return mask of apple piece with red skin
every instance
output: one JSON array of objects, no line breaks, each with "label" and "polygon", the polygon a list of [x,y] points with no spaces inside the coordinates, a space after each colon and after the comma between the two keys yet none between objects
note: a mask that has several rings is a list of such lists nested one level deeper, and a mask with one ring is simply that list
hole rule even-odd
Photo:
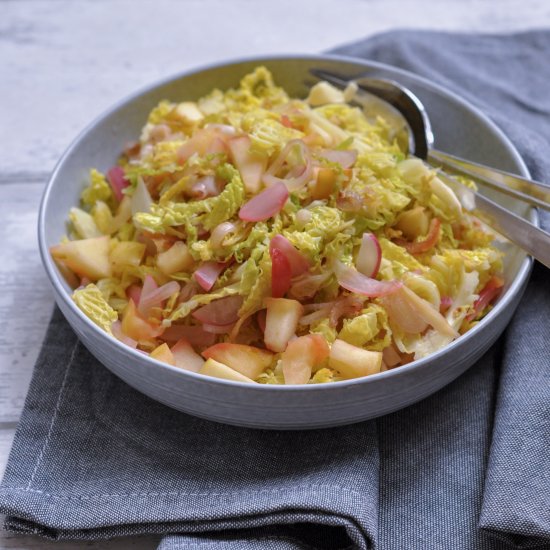
[{"label": "apple piece with red skin", "polygon": [[265,157],[255,154],[250,150],[251,146],[251,139],[247,136],[239,136],[231,139],[227,142],[233,162],[239,171],[246,190],[250,193],[257,193],[261,186],[261,178],[266,169],[267,161]]},{"label": "apple piece with red skin", "polygon": [[289,260],[282,251],[276,248],[270,248],[270,254],[272,262],[272,274],[271,279],[272,297],[277,298],[283,297],[289,289],[291,284],[292,272],[291,266]]},{"label": "apple piece with red skin", "polygon": [[209,357],[199,371],[199,373],[207,376],[240,382],[250,383],[254,383],[253,380],[232,369],[228,366]]},{"label": "apple piece with red skin", "polygon": [[204,359],[196,352],[191,345],[185,338],[181,338],[177,343],[172,346],[171,351],[174,357],[175,362],[175,366],[184,370],[195,372],[199,372],[204,363]]},{"label": "apple piece with red skin", "polygon": [[345,378],[350,379],[363,377],[380,372],[382,364],[382,352],[370,351],[352,345],[342,340],[336,339],[331,347],[329,357],[329,366],[337,371]]},{"label": "apple piece with red skin", "polygon": [[373,233],[363,233],[360,249],[357,256],[356,265],[358,271],[370,278],[375,278],[378,273],[380,267],[382,256],[382,251],[378,239]]},{"label": "apple piece with red skin", "polygon": [[310,263],[306,256],[296,249],[288,239],[282,235],[278,234],[271,238],[269,250],[272,255],[275,250],[279,250],[286,258],[290,264],[291,276],[295,277],[300,275],[307,271],[310,267]]},{"label": "apple piece with red skin", "polygon": [[281,298],[266,298],[265,303],[267,309],[265,330],[264,335],[264,342],[267,348],[276,352],[281,352],[285,350],[288,343],[295,333],[300,318],[303,314],[303,307],[301,303],[296,300]]},{"label": "apple piece with red skin", "polygon": [[306,384],[309,380],[314,370],[318,370],[319,365],[324,362],[329,355],[329,347],[327,342],[321,335],[315,334],[310,334],[293,339],[289,342],[281,357],[281,361],[285,384]]},{"label": "apple piece with red skin", "polygon": [[107,235],[88,239],[70,241],[50,247],[50,252],[55,260],[59,260],[76,274],[82,277],[87,277],[93,281],[103,278],[110,277],[112,272],[109,256],[110,248],[110,239]]},{"label": "apple piece with red skin", "polygon": [[271,365],[273,355],[271,352],[247,345],[230,343],[218,343],[204,350],[201,354],[207,359],[213,359],[228,366],[234,370],[244,375],[253,380],[257,379],[264,370]]}]

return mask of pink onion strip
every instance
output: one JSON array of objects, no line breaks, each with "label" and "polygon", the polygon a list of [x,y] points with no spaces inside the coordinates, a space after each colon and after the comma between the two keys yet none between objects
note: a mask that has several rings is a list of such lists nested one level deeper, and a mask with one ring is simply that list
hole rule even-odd
[{"label": "pink onion strip", "polygon": [[204,331],[214,334],[228,334],[232,330],[235,325],[235,323],[231,323],[227,325],[217,325],[203,324],[203,327]]},{"label": "pink onion strip", "polygon": [[403,286],[401,282],[397,281],[379,281],[366,276],[351,267],[346,266],[340,262],[336,262],[335,269],[334,269],[339,285],[349,291],[369,297],[378,297],[393,294]]},{"label": "pink onion strip", "polygon": [[267,220],[280,211],[287,201],[289,194],[288,190],[284,183],[278,182],[263,191],[254,197],[242,206],[239,212],[239,218],[244,221],[252,221],[254,222]]},{"label": "pink onion strip", "polygon": [[363,233],[362,240],[356,262],[357,270],[368,277],[373,278],[377,275],[380,267],[382,256],[381,248],[377,237],[371,233]]},{"label": "pink onion strip", "polygon": [[211,246],[215,249],[219,248],[223,245],[223,241],[227,235],[236,231],[237,227],[235,223],[229,222],[223,222],[214,228],[210,236],[210,242]]},{"label": "pink onion strip", "polygon": [[244,299],[240,296],[229,296],[214,301],[198,309],[193,312],[193,317],[206,324],[211,325],[223,326],[234,323],[239,319],[238,312]]},{"label": "pink onion strip", "polygon": [[107,178],[112,188],[114,194],[118,202],[120,202],[124,195],[122,190],[130,185],[129,181],[125,177],[125,173],[122,167],[118,166],[113,166],[107,173]]},{"label": "pink onion strip", "polygon": [[206,291],[210,291],[214,285],[219,275],[229,264],[227,263],[222,263],[211,261],[204,262],[194,273],[193,277],[202,288]]},{"label": "pink onion strip", "polygon": [[172,325],[163,332],[162,339],[168,342],[176,342],[183,338],[185,338],[193,347],[207,347],[214,344],[216,340],[216,336],[213,334],[205,331],[202,326],[176,325]]},{"label": "pink onion strip", "polygon": [[142,290],[138,285],[134,284],[129,286],[126,290],[126,294],[128,298],[133,300],[135,304],[139,304],[141,298]]},{"label": "pink onion strip", "polygon": [[174,280],[159,287],[148,294],[142,294],[138,308],[138,310],[143,316],[147,318],[152,307],[160,305],[174,294],[180,292],[180,285]]},{"label": "pink onion strip", "polygon": [[188,194],[194,197],[202,200],[208,197],[216,196],[220,194],[220,188],[217,183],[214,176],[205,176],[193,182],[187,189]]},{"label": "pink onion strip", "polygon": [[308,325],[314,322],[322,319],[328,317],[332,307],[332,304],[331,304],[301,317],[299,321],[299,325]]}]

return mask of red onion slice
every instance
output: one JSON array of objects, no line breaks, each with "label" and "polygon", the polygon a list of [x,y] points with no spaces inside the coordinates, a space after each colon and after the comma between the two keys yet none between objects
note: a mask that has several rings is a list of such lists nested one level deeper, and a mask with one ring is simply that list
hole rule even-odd
[{"label": "red onion slice", "polygon": [[244,299],[240,296],[229,296],[214,301],[194,311],[192,316],[202,322],[211,325],[223,326],[234,323],[239,319],[238,312]]},{"label": "red onion slice", "polygon": [[500,277],[493,276],[479,293],[479,297],[475,301],[473,305],[473,311],[465,317],[470,321],[476,317],[495,299],[500,295],[504,282]]},{"label": "red onion slice", "polygon": [[363,233],[362,240],[356,262],[357,270],[368,277],[375,278],[378,273],[380,267],[382,256],[381,248],[377,237],[371,233]]},{"label": "red onion slice", "polygon": [[276,249],[281,251],[286,257],[290,265],[292,277],[298,276],[308,271],[310,264],[308,259],[300,252],[296,249],[288,239],[281,235],[276,235],[271,239],[270,246],[270,252]]},{"label": "red onion slice", "polygon": [[195,154],[203,156],[209,152],[220,152],[219,150],[221,146],[216,140],[217,139],[221,140],[224,144],[223,150],[225,151],[225,139],[227,139],[227,135],[218,129],[213,127],[198,129],[178,150],[176,154],[179,163],[184,164],[189,158]]},{"label": "red onion slice", "polygon": [[129,181],[125,177],[125,173],[122,167],[118,166],[113,166],[107,173],[107,178],[112,188],[114,194],[118,202],[120,202],[124,195],[122,190],[130,185]]},{"label": "red onion slice", "polygon": [[134,284],[133,284],[126,289],[126,294],[128,298],[133,300],[135,304],[139,304],[141,298],[142,290],[138,285]]},{"label": "red onion slice", "polygon": [[214,344],[216,340],[216,336],[213,334],[205,331],[202,326],[172,325],[163,332],[162,339],[168,342],[176,342],[183,338],[185,338],[192,346],[201,348],[202,347],[207,347]]},{"label": "red onion slice", "polygon": [[219,132],[227,136],[231,137],[236,135],[237,131],[233,126],[221,124],[213,123],[209,123],[204,126],[205,129],[210,130],[214,130]]},{"label": "red onion slice", "polygon": [[442,296],[440,302],[440,312],[443,313],[445,312],[452,306],[453,302],[453,298],[449,296]]},{"label": "red onion slice", "polygon": [[204,323],[203,326],[204,331],[214,334],[228,334],[232,330],[235,325],[235,323],[231,323],[227,325],[212,325]]},{"label": "red onion slice", "polygon": [[175,281],[171,281],[147,294],[142,291],[141,299],[139,304],[138,311],[146,318],[148,317],[152,307],[159,306],[174,294],[180,292],[180,285]]},{"label": "red onion slice", "polygon": [[330,313],[332,307],[332,303],[330,303],[322,308],[314,311],[308,314],[301,317],[299,321],[299,325],[309,325],[317,321],[328,317]]},{"label": "red onion slice", "polygon": [[221,191],[219,186],[216,181],[215,177],[210,175],[211,176],[205,176],[193,182],[187,189],[187,193],[193,197],[201,200],[210,197],[219,195]]},{"label": "red onion slice", "polygon": [[379,281],[366,276],[351,267],[346,266],[340,262],[336,262],[335,268],[335,272],[339,285],[349,291],[369,297],[377,297],[389,295],[394,293],[403,286],[401,282],[397,281]]},{"label": "red onion slice", "polygon": [[138,312],[143,316],[147,316],[148,312],[141,308],[141,300],[146,298],[153,292],[158,289],[158,285],[155,280],[151,275],[146,275],[141,290],[140,298],[138,302],[134,301],[137,306]]},{"label": "red onion slice", "polygon": [[211,261],[205,262],[194,272],[193,277],[202,288],[206,291],[210,291],[214,285],[219,275],[229,264],[227,263],[222,263]]},{"label": "red onion slice", "polygon": [[[313,165],[310,152],[303,140],[296,139],[288,142],[280,154],[264,174],[262,180],[268,186],[273,186],[278,183],[283,183],[289,191],[295,191],[303,187],[311,178],[313,174]],[[304,164],[292,167],[284,178],[275,176],[283,167],[288,158],[294,149],[298,149]]]},{"label": "red onion slice", "polygon": [[436,245],[439,239],[441,231],[441,221],[437,218],[433,218],[430,224],[428,233],[424,240],[417,242],[409,242],[403,239],[396,239],[395,243],[406,248],[409,253],[414,255],[423,253],[429,251],[432,247]]},{"label": "red onion slice", "polygon": [[263,191],[254,197],[242,206],[239,212],[239,218],[244,221],[263,221],[268,219],[277,213],[282,209],[288,198],[289,194],[288,190],[284,183],[278,182]]},{"label": "red onion slice", "polygon": [[230,222],[223,222],[214,228],[210,236],[210,242],[211,246],[215,249],[219,248],[223,245],[223,241],[225,237],[237,230],[237,224]]}]

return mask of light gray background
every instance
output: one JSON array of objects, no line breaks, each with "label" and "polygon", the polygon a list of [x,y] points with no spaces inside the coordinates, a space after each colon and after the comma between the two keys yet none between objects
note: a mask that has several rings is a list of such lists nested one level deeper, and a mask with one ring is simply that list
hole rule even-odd
[{"label": "light gray background", "polygon": [[[312,53],[396,27],[485,32],[503,32],[550,26],[550,3],[545,0],[301,0],[275,0],[268,2],[249,0],[203,0],[138,2],[134,1],[0,0],[0,241],[3,246],[0,263],[0,474],[5,464],[34,364],[53,304],[52,294],[40,264],[36,242],[36,215],[42,189],[53,166],[70,141],[90,120],[128,93],[155,80],[204,63],[247,55],[274,53]],[[95,543],[49,543],[37,539],[0,533],[0,549],[60,548],[155,549],[156,537]]]}]

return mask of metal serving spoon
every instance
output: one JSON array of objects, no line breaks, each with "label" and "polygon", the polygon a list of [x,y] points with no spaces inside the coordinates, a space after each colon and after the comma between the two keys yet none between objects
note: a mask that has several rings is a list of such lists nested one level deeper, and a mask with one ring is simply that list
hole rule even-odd
[{"label": "metal serving spoon", "polygon": [[[354,81],[359,88],[354,98],[355,102],[372,106],[372,95],[393,107],[388,113],[393,122],[405,130],[408,140],[409,152],[433,165],[473,179],[530,204],[550,210],[550,187],[538,182],[517,176],[513,174],[484,166],[437,150],[433,148],[434,137],[426,109],[417,96],[403,86],[393,81],[368,77],[348,78],[321,70],[314,69],[310,72],[317,77],[343,89]],[[457,180],[442,171],[439,175],[455,193],[464,208],[476,215],[505,237],[523,249],[546,266],[550,268],[550,235],[536,226],[481,194],[462,184]]]}]

